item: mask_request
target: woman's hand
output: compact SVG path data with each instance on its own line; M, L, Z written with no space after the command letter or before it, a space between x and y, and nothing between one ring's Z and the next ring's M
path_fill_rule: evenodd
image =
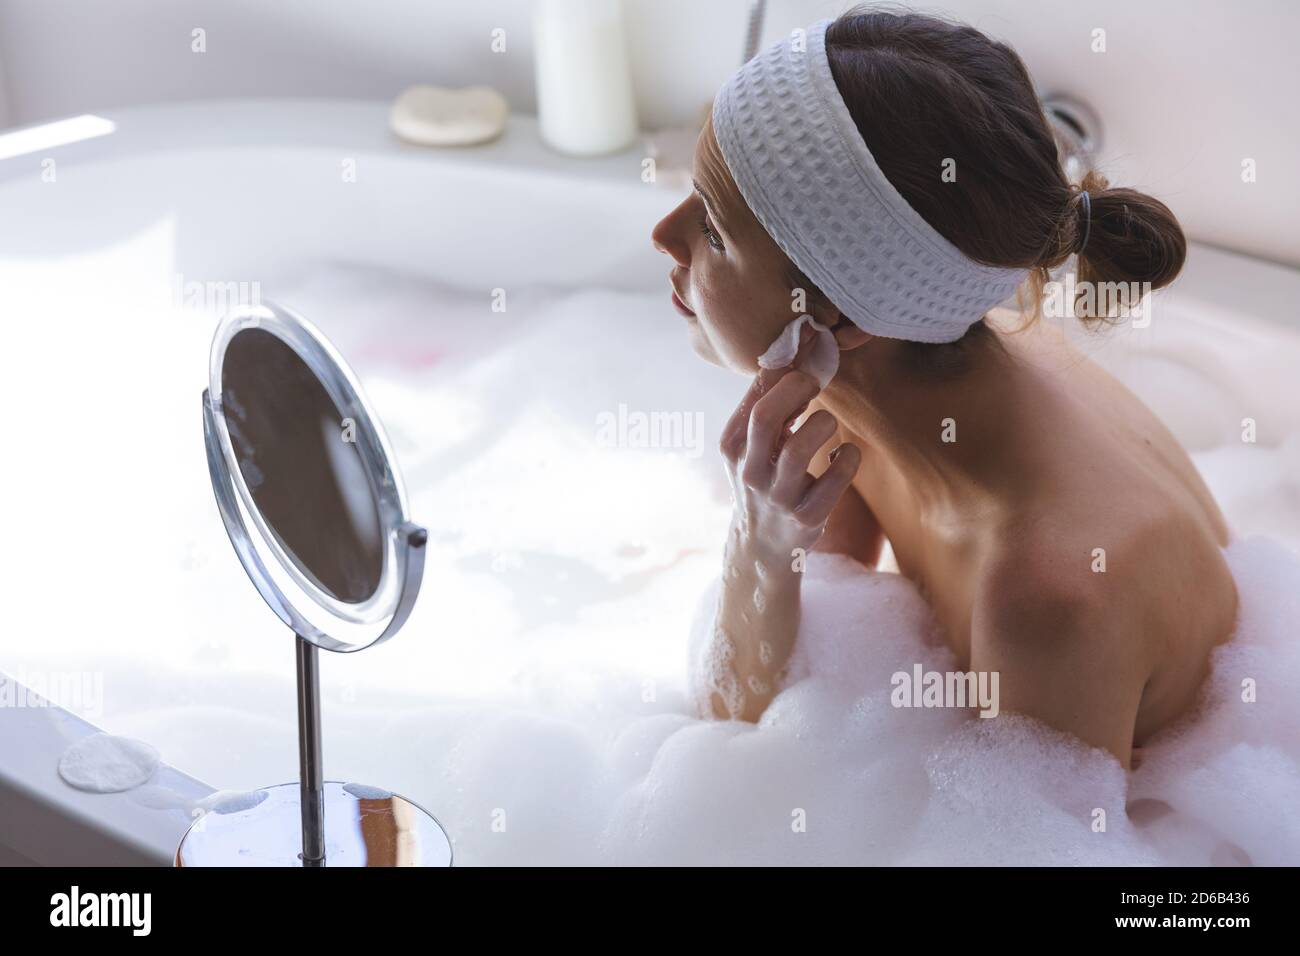
M838 424L832 413L820 408L795 431L793 425L819 391L816 379L792 368L762 371L722 431L720 445L732 484L736 509L734 533L765 556L786 561L795 549L810 549L820 537L833 508L849 486L862 459L858 447L845 443L832 451L830 466L815 480L808 471L815 454L837 433Z
M790 560L796 549L809 549L818 541L834 507L848 487L860 463L860 450L846 443L834 451L830 466L815 480L808 472L814 456L836 433L839 425L829 411L817 410L796 431L791 428L819 391L815 378L788 368L761 372L721 433L721 448L732 483L736 512L724 559L725 566L714 631L692 668L692 686L701 705L716 717L757 721L784 681L798 631L800 615L800 576Z

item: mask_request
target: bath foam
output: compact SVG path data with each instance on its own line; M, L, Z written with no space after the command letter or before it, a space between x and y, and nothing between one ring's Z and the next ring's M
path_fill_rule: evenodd
M254 790L255 791L216 791L203 800L197 802L196 806L201 809L218 814L238 813L250 810L264 802L268 796L267 792Z
M258 790L244 791L218 790L199 800L194 800L168 787L155 785L137 787L131 794L132 799L140 805L159 810L180 810L192 817L209 812L220 814L239 813L256 807L267 799L267 793Z
M1300 648L1291 635L1300 614L1300 558L1272 539L1238 540L1225 552L1239 588L1242 609L1234 639L1214 651L1211 673L1196 711L1146 744L1139 768L1128 775L1111 755L1017 714L982 721L953 710L894 709L888 701L889 675L919 663L928 670L956 669L918 593L901 577L868 572L843 557L812 554L804 584L804 613L788 682L756 726L726 736L702 727L713 749L669 737L643 785L624 795L620 811L623 833L634 823L639 840L622 844L621 862L644 860L647 846L663 841L650 858L657 862L858 862L911 864L1178 865L1297 864L1300 860L1300 822L1292 808L1300 804L1300 704L1292 690L1300 681ZM718 833L691 846L673 836L674 819L695 814L720 821L729 803L731 815ZM786 816L802 807L807 826L801 841L775 832L781 806ZM700 653L717 585L702 602L691 651ZM1243 680L1254 680L1255 703L1243 701ZM759 836L746 843L737 836L742 830ZM796 752L784 750L791 737L799 742Z
M1236 442L1193 454L1193 459L1235 531L1241 535L1260 534L1300 544L1300 439L1300 431L1288 433L1276 446Z
M600 673L583 700L549 680L512 699L495 696L395 712L388 700L369 710L355 704L333 732L336 749L362 753L361 744L384 735L404 742L401 759L383 751L349 761L348 774L384 782L436 814L453 838L462 865L537 864L809 864L1222 865L1300 863L1294 808L1300 800L1300 707L1292 690L1300 679L1300 647L1292 635L1300 612L1300 557L1268 539L1245 539L1226 550L1241 593L1242 617L1234 640L1215 651L1202 705L1195 714L1148 743L1139 769L1127 775L1110 755L1008 711L989 721L944 708L893 708L890 676L919 662L927 671L956 669L921 596L897 575L868 572L851 559L812 552L803 583L803 616L789 678L757 724L695 719L689 698L662 683L652 704L642 700L643 674ZM702 598L693 647L709 632L716 585ZM1257 679L1257 702L1241 701L1242 675ZM277 754L250 774L275 780Z
M355 783L345 783L342 789L357 800L387 800L392 798L393 793L378 787Z
M70 745L61 756L58 767L61 778L72 787L93 793L112 793L130 790L145 784L153 775L160 763L160 753L151 746L138 740L96 732Z
M1291 551L1269 538L1256 537L1233 543L1225 552L1237 583L1240 606L1235 638L1214 651L1199 711L1164 731L1152 742L1132 780L1131 795L1164 802L1176 816L1223 836L1211 851L1226 861L1244 854L1257 865L1296 865L1300 860L1300 763L1300 699L1294 689L1300 685L1300 643L1295 638L1295 623L1300 620L1300 562Z

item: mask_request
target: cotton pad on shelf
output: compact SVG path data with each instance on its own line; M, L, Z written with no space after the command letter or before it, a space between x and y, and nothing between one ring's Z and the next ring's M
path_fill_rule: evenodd
M138 740L101 733L96 733L75 742L63 753L58 766L59 775L68 784L80 790L97 793L112 793L133 789L145 783L150 779L160 763L160 754L155 748Z

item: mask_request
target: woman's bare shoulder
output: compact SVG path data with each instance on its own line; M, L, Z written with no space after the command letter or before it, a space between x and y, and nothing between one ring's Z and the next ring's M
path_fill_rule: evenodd
M1153 657L1147 650L1149 625L1163 616L1153 604L1167 600L1158 580L1175 569L1177 549L1169 550L1179 537L1172 529L1180 524L1169 515L1124 513L1118 510L1104 518L1067 508L1040 515L1025 513L993 534L974 580L972 612L972 654L977 643L1008 642L1018 645L1030 642L1061 647L1077 641L1087 646L1078 651L1107 649L1107 658L1127 670L1149 670Z
M1113 753L1124 766L1129 766L1134 727L1144 687L1151 673L1150 655L1143 649L1141 616L1129 601L1113 601L1102 573L1092 571L1087 557L1050 539L1029 536L994 558L979 577L972 615L970 660L973 671L998 673L999 709L1026 715Z

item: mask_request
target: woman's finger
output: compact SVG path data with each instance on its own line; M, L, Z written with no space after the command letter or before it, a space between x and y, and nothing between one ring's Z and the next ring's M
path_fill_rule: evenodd
M749 424L749 417L755 405L791 368L763 370L755 378L742 400L724 426L720 435L719 446L724 457L733 462L737 461L744 452Z
M751 487L765 486L769 483L788 428L816 395L819 389L817 381L803 372L788 372L765 394L755 404L750 415L746 443L744 473L745 483Z
M813 481L802 501L795 509L795 513L805 525L814 526L824 523L852 480L861 463L861 453L857 446L845 443L841 445L832 452L829 466L821 476Z
M786 441L779 457L773 487L774 495L781 501L793 507L800 502L811 481L808 471L813 458L822 447L833 438L838 430L838 423L833 414L824 409L819 409L800 425Z
M814 339L813 330L805 325L801 330L800 341L795 361L791 365L776 369L761 369L738 406L722 429L719 440L719 447L722 454L729 461L736 462L744 452L747 440L749 420L754 405L785 376L794 371L799 357L805 353Z

